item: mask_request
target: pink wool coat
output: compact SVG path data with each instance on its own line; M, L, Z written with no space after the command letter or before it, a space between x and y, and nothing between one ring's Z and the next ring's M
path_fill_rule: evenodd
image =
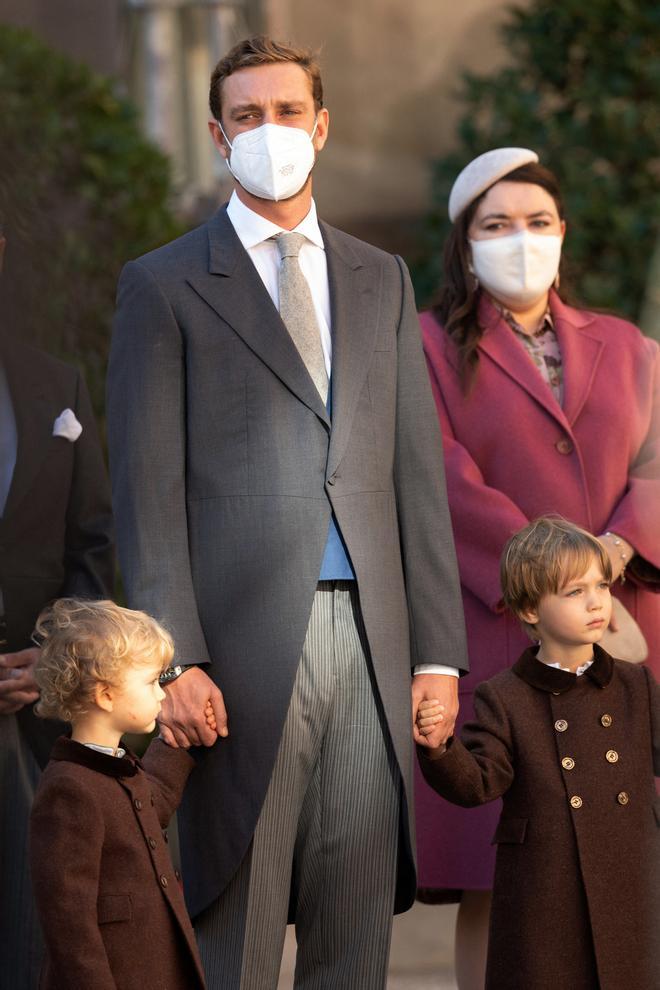
M462 586L471 673L460 680L461 723L473 717L472 695L477 684L513 664L529 643L517 620L500 610L499 560L504 544L513 533L541 514L558 513L596 534L612 529L629 541L639 554L628 569L628 580L613 589L643 628L650 648L650 665L660 677L660 362L657 343L643 336L636 327L618 318L570 308L551 291L550 305L563 362L564 402L561 408L523 347L489 299L482 297L479 317L485 331L479 345L479 365L472 389L463 391L454 345L430 313L421 315L425 350L443 436L448 494ZM490 844L499 814L498 804L468 812L448 806L417 776L419 886L490 889L495 851Z

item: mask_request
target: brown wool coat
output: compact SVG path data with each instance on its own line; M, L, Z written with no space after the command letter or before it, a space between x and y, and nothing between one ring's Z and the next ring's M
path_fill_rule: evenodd
M469 808L503 796L503 811L493 840L498 845L486 984L488 990L588 990L657 989L660 985L660 947L657 934L660 911L658 824L660 820L652 773L660 774L660 697L649 670L620 662L596 646L594 664L580 677L540 664L531 648L512 667L478 687L475 697L477 721L465 726L460 740L452 738L445 754L433 761L418 747L422 770L429 784L450 801Z
M57 741L39 785L31 816L30 851L34 895L46 942L46 960L41 976L40 990L204 990L203 972L177 873L172 865L163 831L177 806L194 761L184 750L171 749L159 740L152 743L141 762L130 754L121 759L102 754L63 737Z

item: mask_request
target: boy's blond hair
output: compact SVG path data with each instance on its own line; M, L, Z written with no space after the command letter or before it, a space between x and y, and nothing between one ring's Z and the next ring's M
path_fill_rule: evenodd
M164 670L170 665L174 651L172 638L155 620L143 612L126 609L110 601L86 601L62 598L41 612L36 625L36 641L42 646L35 670L35 677L41 693L35 711L40 717L55 718L70 722L90 710L96 685L100 682L117 686L121 683L123 674L128 666L154 664Z
M512 536L506 544L501 558L500 577L504 602L515 615L521 618L523 613L536 609L542 597L548 594L555 594L568 583L584 574L594 559L602 569L604 579L610 583L612 579L612 569L609 556L600 541L587 531L560 517L540 517Z

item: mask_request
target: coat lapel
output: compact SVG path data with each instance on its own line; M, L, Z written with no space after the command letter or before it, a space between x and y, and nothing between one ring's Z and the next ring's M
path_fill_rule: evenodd
M479 317L484 333L479 343L479 349L484 352L524 389L555 419L559 421L565 430L568 424L564 413L526 351L522 343L516 339L514 333L496 308L487 297L483 296L479 311Z
M346 449L358 400L370 365L379 323L382 271L381 267L365 265L345 237L333 228L321 223L321 229L326 249L331 306L332 332L332 429L327 470L328 476L335 472Z
M201 275L188 278L188 283L243 340L247 345L280 379L283 383L329 427L330 423L327 412L310 376L256 269L242 245L224 209L216 214L208 224L209 244L209 271Z
M1 358L5 367L17 427L17 459L2 519L7 520L22 500L32 489L34 480L43 462L48 444L52 442L52 434L54 419L52 404L48 400L45 382L35 375L28 358L22 356L22 348L15 348L9 343L1 347Z
M595 321L592 315L565 305L553 291L550 301L551 310L562 358L564 392L563 411L571 427L576 422L590 391L604 345L603 341L589 332L589 325Z

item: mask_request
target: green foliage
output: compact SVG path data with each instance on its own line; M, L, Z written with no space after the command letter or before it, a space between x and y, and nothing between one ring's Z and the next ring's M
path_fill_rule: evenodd
M511 7L501 35L509 58L507 67L489 76L465 75L460 96L464 107L459 126L459 150L433 164L433 206L426 259L415 274L420 299L428 299L439 283L441 250L448 228L446 205L451 184L462 167L475 156L491 148L508 145L529 147L537 151L541 161L558 175L565 199L568 227L564 253L568 261L572 294L583 304L610 309L637 320L642 306L646 276L660 226L660 5L649 0L533 0L526 8Z
M7 331L84 366L97 408L102 407L103 379L117 277L123 262L175 236L178 230L168 205L171 187L168 160L142 137L133 106L115 93L112 82L93 74L88 68L50 50L31 33L0 24L0 215L4 217L8 246L2 285L3 322Z

